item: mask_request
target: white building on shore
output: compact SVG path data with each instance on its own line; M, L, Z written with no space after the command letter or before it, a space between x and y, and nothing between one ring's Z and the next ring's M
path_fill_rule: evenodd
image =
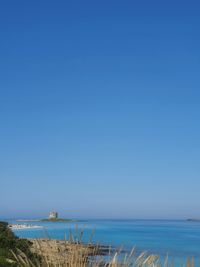
M57 219L58 217L58 212L52 211L49 213L49 219Z

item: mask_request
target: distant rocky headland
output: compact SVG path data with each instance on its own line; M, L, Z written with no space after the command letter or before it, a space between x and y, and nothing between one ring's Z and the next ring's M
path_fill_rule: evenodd
M200 222L200 219L196 218L190 218L188 219L187 220L187 221L196 222Z

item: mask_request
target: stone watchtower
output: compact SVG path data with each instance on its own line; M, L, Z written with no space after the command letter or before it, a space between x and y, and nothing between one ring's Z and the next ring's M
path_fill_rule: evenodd
M57 219L58 217L58 213L54 211L53 211L49 213L49 219Z

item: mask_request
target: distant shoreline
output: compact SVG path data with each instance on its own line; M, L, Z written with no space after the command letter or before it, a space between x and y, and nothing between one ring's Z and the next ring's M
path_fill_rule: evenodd
M44 227L39 225L20 224L11 224L7 226L12 230L19 230L34 229L40 229Z

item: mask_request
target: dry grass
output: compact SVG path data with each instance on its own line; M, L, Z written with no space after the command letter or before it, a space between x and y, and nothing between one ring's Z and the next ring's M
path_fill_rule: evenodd
M134 249L128 254L121 258L121 251L114 251L110 249L106 248L106 258L105 255L105 248L98 245L94 245L90 242L86 244L81 243L81 238L77 242L71 235L69 239L65 241L61 241L46 239L37 239L31 240L32 244L31 250L35 253L40 256L40 260L36 259L34 263L30 261L26 255L19 250L17 254L13 252L14 260L18 263L20 267L86 267L175 267L166 256L165 263L161 264L159 256L155 255L150 255L144 252L137 256ZM194 259L188 259L183 267L194 267ZM83 232L80 236L82 237Z
M88 260L89 257L94 256L100 254L100 247L98 246L93 245L89 244L88 245L84 245L78 242L76 243L71 242L67 241L60 241L44 239L34 239L36 240L32 240L33 245L32 246L32 251L37 254L40 255L43 260L44 267L45 266L78 266L76 267L83 266L87 266Z
M120 253L116 252L113 256L109 255L107 260L101 256L97 256L99 252L95 248L76 245L72 245L67 244L65 251L63 246L58 243L54 242L54 244L48 241L44 247L45 240L37 240L37 249L33 248L35 252L39 252L41 256L41 261L33 264L22 252L17 255L13 254L16 260L21 266L40 267L143 267L147 266L150 267L161 267L158 256L152 255L147 255L146 253L142 253L136 257L133 252L129 255L126 255L123 260L118 261L118 257ZM169 264L165 267L170 266Z

